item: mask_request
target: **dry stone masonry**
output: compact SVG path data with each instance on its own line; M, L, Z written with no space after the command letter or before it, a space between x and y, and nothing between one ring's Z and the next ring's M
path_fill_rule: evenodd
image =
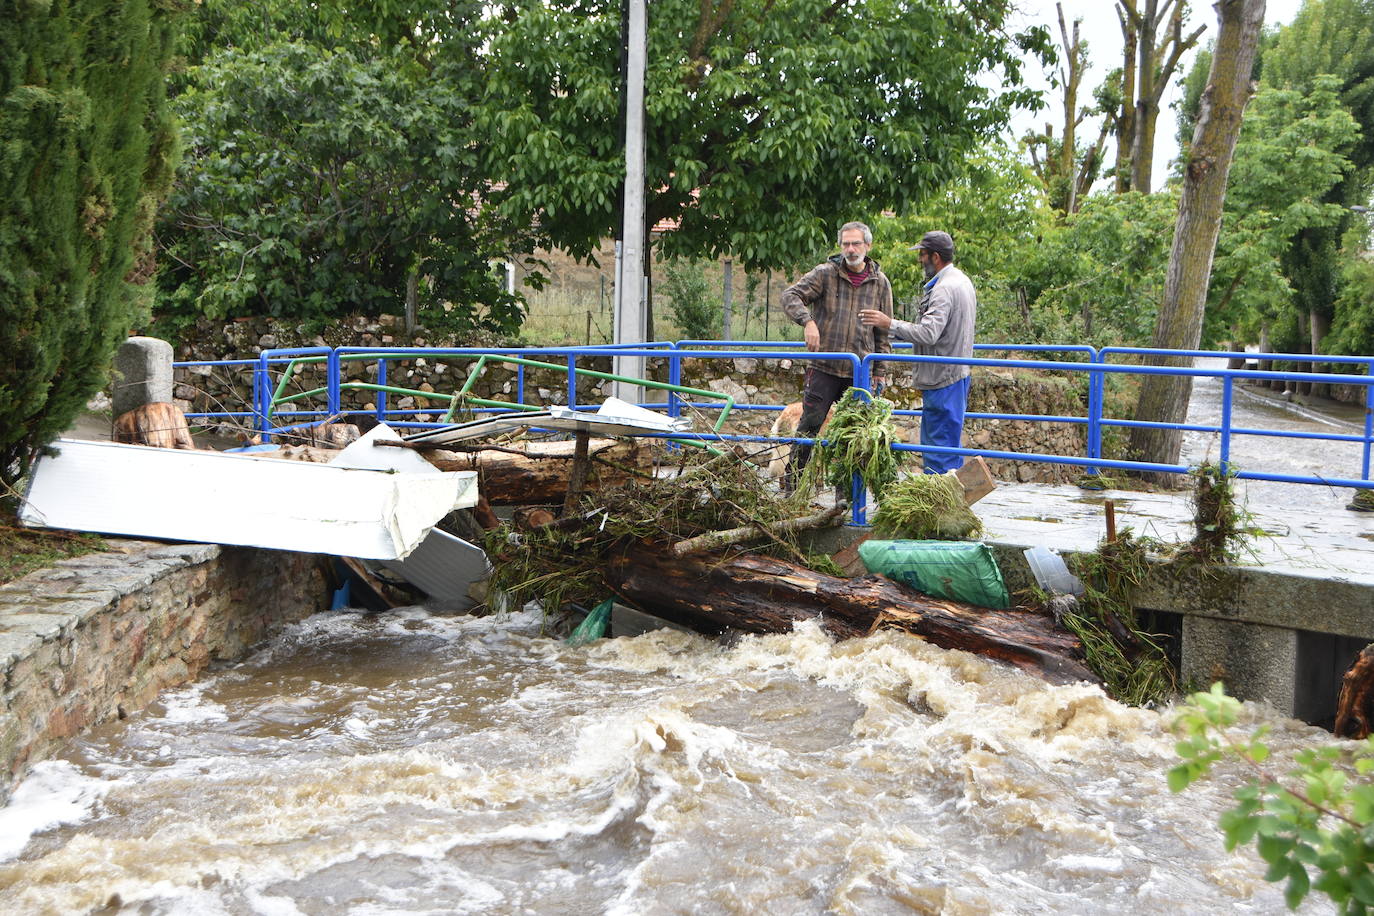
M72 558L0 587L0 806L28 767L57 751L70 737L102 722L132 714L154 700L160 690L192 681L212 662L234 660L282 626L323 609L327 591L319 556L240 548L111 539L112 551Z

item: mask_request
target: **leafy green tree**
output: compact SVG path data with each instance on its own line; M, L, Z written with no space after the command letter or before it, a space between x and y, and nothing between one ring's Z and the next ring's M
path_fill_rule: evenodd
M1280 31L1272 49L1265 53L1263 75L1265 85L1294 90L1304 94L1313 92L1319 77L1332 74L1339 79L1339 100L1361 128L1361 136L1347 153L1353 166L1323 197L1323 202L1343 207L1367 203L1374 183L1374 0L1307 0L1292 22ZM1336 331L1338 339L1347 339L1339 327L1333 327L1336 300L1340 297L1341 239L1357 217L1347 211L1342 219L1303 228L1293 238L1283 258L1286 275L1295 290L1294 302L1306 320L1288 323L1298 333L1274 342L1280 349L1322 352L1322 342L1328 331ZM1360 321L1364 319L1346 312L1342 319Z
M1317 77L1310 92L1263 87L1248 108L1229 178L1227 201L1207 305L1205 340L1256 340L1261 324L1272 321L1283 309L1292 308L1293 291L1282 261L1294 238L1308 229L1337 227L1347 216L1347 209L1326 199L1353 166L1346 154L1359 139L1359 127L1339 100L1339 78L1329 75Z
M701 264L678 261L664 265L664 278L659 291L668 301L674 322L684 339L711 339L720 334L722 327L722 310L720 300L714 296Z
M164 75L172 53L181 4L178 0L128 0L119 4L70 0L61 3L9 2L0 16L0 308L0 479L9 484L25 471L34 451L65 430L91 395L107 380L112 353L147 308L146 282L150 274L149 235L157 205L168 187L176 149L171 118L165 103Z
M950 4L934 0L886 0L848 5L822 0L658 0L650 7L646 83L646 223L675 219L679 226L658 241L662 255L706 259L730 255L748 270L784 267L830 249L838 223L886 208L906 213L958 174L969 151L997 136L1014 107L1036 107L1039 96L1021 86L1021 66L1052 59L1046 29L1009 33L1010 0ZM623 162L619 88L620 4L581 0L515 0L494 5L486 29L491 70L483 105L489 169L507 183L491 200L511 219L533 213L551 242L582 258L618 229ZM1001 91L988 89L987 72L1000 76Z
M263 314L318 321L349 312L398 314L449 330L513 330L522 318L520 299L505 289L490 262L529 255L533 245L525 225L504 223L481 199L488 183L478 162L481 144L472 100L482 94L474 34L476 4L443 6L444 18L432 22L436 9L377 3L346 19L335 2L315 7L270 3L254 16L235 4L212 3L187 49L204 60L187 71L176 107L185 125L187 154L159 229L165 260L159 318L173 326L203 315L213 318Z
M1172 193L1145 194L1131 191L1120 193L1101 193L1088 196L1080 210L1030 249L1017 282L1032 306L1040 338L1104 346L1115 345L1146 346L1156 320L1168 259L1168 241L1177 210L1177 197Z
M1336 302L1332 336L1328 342L1328 352L1355 354L1374 354L1374 261L1365 255L1343 258L1340 285L1341 293ZM1362 226L1356 224L1346 236L1345 251L1369 251L1370 235L1368 223Z
M910 315L925 279L910 247L929 229L945 229L954 235L958 265L975 281L979 295L978 337L980 341L1028 343L1073 341L1100 345L1145 345L1152 330L1167 264L1169 235L1178 207L1174 194L1093 194L1084 199L1078 212L1063 218L1053 210L1036 175L1010 151L995 146L971 157L966 174L946 184L911 216L876 218L874 255L892 280L898 311Z
M892 281L898 317L912 317L925 279L915 253L909 250L927 230L940 229L950 232L955 239L957 264L975 281L979 295L979 339L1024 341L1034 328L1029 303L1022 288L1024 265L1046 234L1052 231L1056 217L1035 174L1013 151L1001 145L990 145L968 157L964 173L945 183L908 216L877 216L870 221L876 239L873 254Z
M1178 793L1205 776L1222 760L1236 759L1250 772L1245 782L1234 794L1238 804L1223 814L1219 822L1227 851L1252 843L1269 867L1264 878L1272 882L1285 882L1285 900L1294 910L1313 889L1331 898L1341 913L1366 913L1374 904L1374 786L1368 778L1374 771L1374 739L1300 751L1286 780L1269 770L1270 749L1264 740L1267 726L1240 738L1233 734L1240 720L1241 705L1216 683L1209 692L1194 693L1176 718L1173 729L1181 736L1175 748L1182 762L1168 772L1170 790Z

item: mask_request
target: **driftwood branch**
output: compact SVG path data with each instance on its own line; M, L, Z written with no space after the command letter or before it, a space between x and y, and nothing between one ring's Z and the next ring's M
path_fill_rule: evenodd
M675 557L683 557L691 554L738 544L772 535L824 527L833 523L847 511L847 506L842 504L822 512L807 516L789 519L764 525L754 525L710 532L678 542L670 548L669 553Z

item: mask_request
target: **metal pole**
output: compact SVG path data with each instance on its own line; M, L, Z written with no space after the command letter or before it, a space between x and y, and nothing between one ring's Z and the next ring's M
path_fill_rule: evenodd
M732 260L727 258L723 265L723 307L722 340L733 340L732 329L733 305L732 298Z
M623 240L619 248L615 289L614 344L644 343L645 320L642 283L644 256L645 208L644 193L644 140L643 129L647 31L646 0L622 0L628 5L629 19L626 61L625 88L626 98L625 143L626 173L623 218ZM613 360L613 374L643 378L645 373L645 358L641 356L617 356ZM643 395L642 386L619 382L614 384L616 396L632 403L641 403Z

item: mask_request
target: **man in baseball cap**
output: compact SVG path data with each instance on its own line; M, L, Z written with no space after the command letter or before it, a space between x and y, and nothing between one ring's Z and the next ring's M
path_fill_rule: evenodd
M912 342L914 354L961 359L972 358L977 303L976 292L969 278L953 264L954 242L949 233L939 230L927 232L915 247L926 279L916 322L899 321L875 309L858 312L861 323L889 332L892 338ZM921 445L949 448L959 448L970 383L970 366L956 362L913 362L913 385L923 391L920 434ZM922 453L926 473L942 473L962 467L963 457L957 454L928 451Z
M940 255L945 263L951 263L954 258L954 245L952 237L945 231L934 230L926 233L920 242L909 250L934 252Z

